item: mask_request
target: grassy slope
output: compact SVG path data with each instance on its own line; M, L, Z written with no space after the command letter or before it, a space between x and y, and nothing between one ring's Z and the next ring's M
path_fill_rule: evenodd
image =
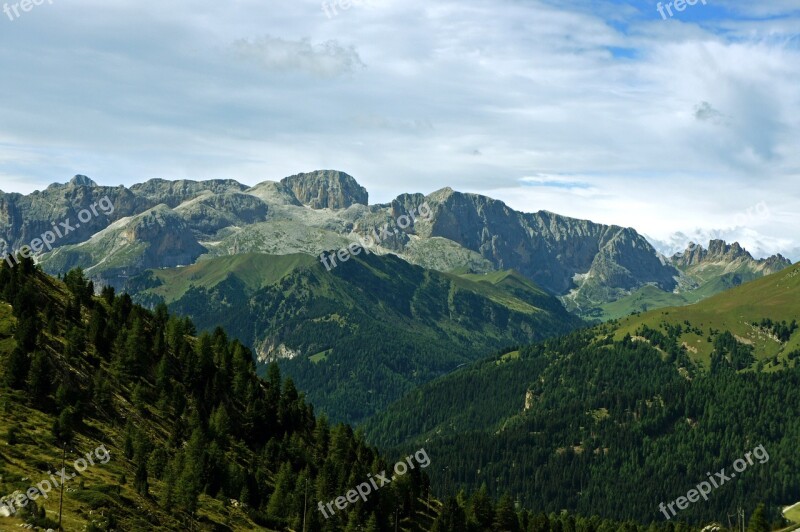
M750 324L767 317L775 321L798 319L800 315L800 265L794 265L780 272L742 285L704 300L694 305L680 308L667 308L627 317L620 321L614 338L620 339L627 333L633 335L642 324L657 329L662 322L673 325L684 324L687 320L692 326L702 328L703 334L685 333L682 338L689 350L692 358L708 368L713 345L707 341L709 329L728 330L742 340L754 346L756 357L760 360L777 358L784 361L787 354L800 347L800 334L794 334L788 343L782 344ZM772 364L764 367L768 371L778 368Z
M719 270L716 277L711 276L697 289L680 293L666 292L652 285L645 286L623 298L600 306L601 313L598 317L603 320L623 318L635 312L641 312L668 307L684 306L693 304L740 285L745 282L755 279L757 275L750 273L727 273Z
M168 302L175 301L185 294L192 286L211 288L226 280L230 275L234 275L253 291L278 281L299 267L308 267L317 262L315 258L304 254L280 255L268 255L250 253L200 261L190 266L178 268L156 270L152 272L155 277L163 282L161 286L148 290L152 293L161 296Z
M792 507L784 513L785 517L791 522L800 524L800 502Z
M137 297L160 297L168 304L178 301L192 288L212 289L233 278L241 282L248 296L266 287L275 287L299 272L310 272L316 281L313 286L318 295L340 301L342 309L362 306L363 295L369 295L371 301L378 301L379 309L388 310L381 301L383 293L366 294L360 280L349 276L338 276L341 267L327 272L315 257L302 254L284 255L245 254L204 260L188 267L154 270L147 272L159 285L134 291ZM483 275L459 275L436 272L430 274L451 284L451 290L459 290L493 302L515 312L531 316L542 315L545 310L563 312L556 300L532 282L511 270ZM406 269L417 267L388 263L386 258L374 258L370 261L357 261L364 273L378 282L394 285L396 281L408 283L412 279L394 278L407 274ZM435 325L444 330L457 330L460 334L469 333L457 324L449 323L446 316L440 316ZM427 330L434 323L418 321L401 324L419 330Z
M161 296L169 303L178 299L192 287L212 288L225 280L232 275L243 281L247 288L254 291L269 285L276 283L299 268L309 268L318 264L319 260L306 254L274 255L250 253L203 260L188 267L152 270L153 276L164 283L146 291ZM512 271L498 271L483 275L479 274L443 274L462 287L483 295L496 302L524 312L534 313L540 310L513 294L520 291L524 291L531 295L547 297L547 293L531 281ZM386 273L371 267L372 272L379 276L385 277Z

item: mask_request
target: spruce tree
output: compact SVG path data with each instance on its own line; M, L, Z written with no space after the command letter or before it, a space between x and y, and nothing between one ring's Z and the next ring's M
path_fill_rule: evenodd
M505 494L500 500L497 506L495 521L495 529L499 532L519 532L519 521L514 506L514 502L509 494Z
M759 504L751 516L747 530L749 532L770 532L770 526L767 520L765 505L763 504Z

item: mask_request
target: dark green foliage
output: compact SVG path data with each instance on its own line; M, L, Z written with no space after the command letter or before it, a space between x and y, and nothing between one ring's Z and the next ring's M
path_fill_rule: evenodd
M768 318L764 318L759 322L753 322L753 326L754 326L766 331L777 338L780 342L784 343L788 342L792 335L798 328L798 323L794 318L789 324L784 320L779 323L775 322Z
M441 511L432 528L432 532L467 532L467 526L465 513L463 509L455 498L451 497L445 502Z
M274 529L299 528L306 493L309 516L317 512L317 503L331 501L375 473L388 469L386 461L347 425L330 426L325 418L318 420L291 378L283 378L278 366L270 365L266 381L256 376L252 353L238 341L229 339L221 329L195 337L196 329L190 320L170 316L162 306L152 312L132 304L128 295L116 297L107 289L103 298L91 298L88 284L80 272L67 274L69 289L33 270L27 274L19 267L10 272L0 266L0 293L20 302L13 310L18 321L39 319L47 309L62 326L62 338L19 332L19 347L5 355L2 380L27 391L32 405L54 415L52 430L55 440L69 444L77 433L94 430L98 423L84 424L84 417L125 426L117 446L123 450L119 459L132 461L131 484L141 496L149 496L154 480L164 481L159 490L161 506L187 523L196 518L200 494L227 499L245 499L251 518ZM392 485L371 494L369 499L331 517L325 524L326 530L343 530L346 526L385 531L388 525L380 516L399 507L400 520L417 520L422 512L421 498L430 484L426 476L415 471ZM94 509L120 507L119 491L107 493L79 489L74 496ZM171 433L165 442L147 422L152 416L170 420ZM126 410L127 424L119 414L119 394L136 407ZM12 428L7 436L9 444L16 444L18 431ZM62 298L44 295L43 285ZM75 300L80 303L81 312L73 316ZM126 484L129 478L122 473L117 484ZM317 523L322 523L321 515L313 515Z
M33 355L29 371L27 377L27 390L34 405L43 409L47 409L49 404L48 398L51 392L54 369L49 357L43 351L36 351Z
M518 518L514 506L514 502L508 494L505 494L500 500L496 509L495 528L498 532L519 532L520 530Z
M685 366L690 365L686 350L679 342L680 337L683 332L681 325L674 327L666 325L666 334L654 329L652 329L644 325L636 333L637 335L645 338L653 345L661 349L667 353L669 362L677 362Z
M75 430L79 423L79 415L73 407L66 407L61 412L59 416L54 422L52 432L57 441L69 443L73 440Z
M28 372L30 364L30 360L29 355L20 347L18 346L13 349L8 358L5 370L4 381L7 385L13 388L22 389L28 376Z
M748 368L752 365L755 360L752 346L746 345L739 342L736 339L730 332L726 331L716 337L714 344L714 351L712 355L711 365L712 373L715 373L725 367L731 368L736 371Z
M769 532L771 528L767 520L765 506L760 503L753 513L750 519L747 530L749 532Z
M428 471L436 488L478 490L485 482L492 497L499 497L506 489L527 508L559 512L566 509L579 515L598 515L647 523L664 519L657 509L659 502L673 500L708 477L705 472L718 471L762 443L770 455L770 461L753 465L735 479L735 486L724 486L708 499L681 512L677 519L698 523L721 519L740 504L750 512L763 500L772 513L777 506L800 500L797 443L800 439L800 395L786 391L800 389L800 368L768 373L736 372L733 367L745 367L750 350L724 333L718 334L719 370L707 374L690 367L687 372L648 342L627 337L618 342L587 331L521 349L520 360L504 360L501 355L461 370L413 392L365 426L371 441L401 450L423 444L436 465ZM670 334L647 333L657 344L669 348Z
M21 428L18 424L13 424L9 426L6 435L6 440L9 445L16 445L19 441L19 435Z
M149 489L148 478L147 465L143 462L139 462L137 465L135 477L134 481L134 485L137 492L141 495L148 495Z

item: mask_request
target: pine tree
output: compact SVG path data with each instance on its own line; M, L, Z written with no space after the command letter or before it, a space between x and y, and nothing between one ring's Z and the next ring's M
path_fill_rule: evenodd
M464 510L458 503L455 497L450 497L444 504L441 512L435 521L432 528L432 532L467 532L466 516Z
M30 398L34 405L41 407L45 405L51 390L52 384L52 366L48 356L44 353L40 351L36 351L33 356L27 378L27 387L30 394Z
M147 339L142 321L136 316L128 333L127 339L125 344L124 353L122 360L123 364L122 372L130 376L142 375L147 361L147 346L149 343Z
M177 485L179 476L182 469L182 453L179 451L169 462L165 470L164 481L164 488L162 489L161 502L162 508L171 512L177 502Z
M28 355L19 347L15 347L10 354L5 375L5 381L8 386L17 389L22 389L28 376L30 361Z
M65 356L68 362L72 362L78 360L85 350L86 346L85 339L82 328L73 326L67 330L66 339Z
M759 504L751 516L747 531L750 532L769 532L771 528L767 520L765 505L763 504Z
M133 459L134 454L133 433L133 427L129 420L126 427L122 448L123 446L123 455L129 460Z
M161 480L163 480L168 463L169 458L167 453L163 447L159 446L150 454L147 464L147 468L154 478Z
M289 517L289 510L292 506L292 501L294 482L291 463L286 461L281 467L275 480L275 488L268 502L267 511L270 516L277 518L282 518Z
M75 427L77 423L77 418L75 410L73 407L66 407L61 413L58 418L54 421L53 430L53 434L57 440L57 441L70 443L73 440Z
M136 490L140 495L147 496L149 492L148 476L146 464L143 461L138 463L135 476L134 485Z
M514 506L514 502L509 494L505 494L500 500L497 506L495 522L495 529L499 532L519 532L519 521Z
M474 494L470 506L470 520L483 530L490 529L494 521L494 510L491 499L489 498L486 484L484 483L479 491Z
M100 368L94 376L92 402L97 410L108 415L113 412L113 393L110 381L110 376Z
M106 336L107 322L102 307L99 306L92 310L89 323L89 337L97 353L104 359L108 359L110 345Z
M101 290L101 296L109 306L113 305L115 297L115 289L111 286L104 286Z
M212 412L209 423L209 429L213 437L223 444L229 439L231 428L230 418L224 404L219 404Z
M365 528L365 532L379 532L380 530L377 519L376 515L373 511L367 521Z
M206 443L206 439L200 427L195 428L187 444L184 459L183 470L179 478L178 493L178 500L182 507L193 515L197 508L197 499L202 490L206 480L204 459Z

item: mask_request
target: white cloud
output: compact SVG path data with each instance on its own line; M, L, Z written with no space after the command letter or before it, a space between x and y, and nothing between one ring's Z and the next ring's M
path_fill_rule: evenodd
M334 77L352 72L356 69L365 67L355 50L352 46L345 48L333 40L318 44L312 44L309 39L298 41L292 41L268 36L253 40L243 39L235 41L232 45L238 56L255 62L270 72L283 72L297 70L308 72L321 77Z

